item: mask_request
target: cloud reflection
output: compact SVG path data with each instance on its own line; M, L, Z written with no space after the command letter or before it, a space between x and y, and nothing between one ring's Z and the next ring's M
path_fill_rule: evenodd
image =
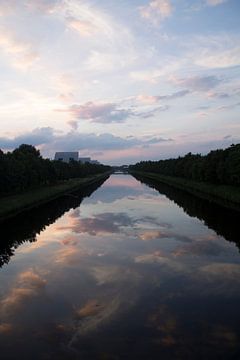
M12 332L13 328L13 325L12 324L3 322L4 323L0 323L0 335L6 335Z
M170 311L168 307L164 304L161 304L156 310L156 311L149 316L148 321L149 326L155 328L161 335L160 340L159 338L157 342L158 342L162 345L168 347L175 345L176 341L177 323L177 321L174 315Z
M155 251L155 252L147 254L136 256L134 260L136 262L134 263L147 264L157 264L168 267L171 271L184 271L186 267L183 263L178 262L170 258L166 257L166 255L161 251Z
M219 244L214 241L206 240L195 240L197 241L192 241L192 243L176 249L172 254L176 257L187 255L200 256L204 255L209 256L218 256L223 253L224 253L225 249L224 245Z
M87 233L90 235L95 236L99 234L106 234L117 233L121 232L122 228L128 226L132 225L132 220L127 214L123 213L113 213L108 212L96 215L89 218L74 218L73 223L69 226L59 227L59 229L71 229L75 233Z
M33 297L38 296L46 286L46 280L44 279L32 269L30 269L21 273L20 273L17 279L16 283L12 288L7 296L1 300L0 305L0 313L3 315L10 314L13 312L18 311L21 306L25 304L27 300L29 300Z
M75 316L77 320L74 332L68 344L68 347L75 350L80 341L82 337L87 335L97 329L104 324L110 321L117 311L120 305L120 300L116 295L111 301L105 302L100 303L97 299L92 299L88 300L86 304L85 304L80 308L75 311Z

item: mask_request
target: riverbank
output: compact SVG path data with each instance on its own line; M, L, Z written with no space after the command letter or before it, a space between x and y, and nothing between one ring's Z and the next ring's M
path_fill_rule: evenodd
M84 178L71 179L52 186L43 187L19 194L5 197L0 200L0 222L4 220L14 216L22 212L46 203L57 198L62 196L68 193L83 189L96 182L108 177L111 173L109 172L101 174L98 174Z
M178 188L196 196L203 198L220 205L231 209L240 211L240 189L236 187L225 185L217 185L189 180L184 178L180 178L163 175L152 173L133 171L131 171L130 174L135 175L139 178L148 178L156 181L162 183Z

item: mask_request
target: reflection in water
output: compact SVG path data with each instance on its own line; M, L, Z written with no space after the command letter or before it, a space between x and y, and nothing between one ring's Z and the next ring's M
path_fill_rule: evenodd
M237 229L228 229L228 225L214 225L210 211L220 214L224 210L208 205L205 214L199 212L200 207L204 212L204 205L194 205L193 199L176 192L163 188L160 193L127 175L113 175L90 197L84 199L68 198L62 199L66 206L53 206L47 216L40 212L39 221L32 214L32 227L21 226L21 221L15 223L15 233L5 231L5 238L10 240L9 250L16 243L15 257L0 270L0 346L2 359L17 359L20 352L25 359L184 359L239 359L239 342L240 261L238 248L223 237L237 244ZM205 224L197 218L198 211L200 220L204 219ZM35 242L27 242L32 237Z
M8 263L16 248L22 243L27 241L32 242L36 241L36 235L45 229L45 227L53 223L68 210L79 206L84 198L89 196L106 181L107 177L106 178L95 183L81 190L63 196L46 204L42 205L37 208L29 210L1 224L0 262L0 268L4 263Z
M162 183L160 183L148 178L144 178L139 176L135 176L138 180L164 194L178 205L189 215L193 217L197 217L198 219L203 220L206 225L214 230L219 235L223 236L227 240L235 242L240 249L240 240L239 221L240 213L231 209L227 209L207 200L196 197L190 194L183 191L167 185Z

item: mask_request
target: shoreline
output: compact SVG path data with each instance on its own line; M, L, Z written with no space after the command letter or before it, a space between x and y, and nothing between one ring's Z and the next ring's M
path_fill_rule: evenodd
M227 185L216 185L208 183L198 182L190 180L184 178L180 178L163 175L153 173L149 173L137 171L130 171L129 174L144 178L148 178L156 181L162 183L169 185L187 192L200 198L208 200L217 204L233 210L240 211L240 190L239 188Z
M106 173L93 175L85 178L80 178L70 179L64 182L55 185L47 186L36 189L26 192L14 195L7 196L1 199L0 200L0 223L23 212L49 202L57 198L78 190L83 189L96 182L103 179L108 177L110 175L110 171Z

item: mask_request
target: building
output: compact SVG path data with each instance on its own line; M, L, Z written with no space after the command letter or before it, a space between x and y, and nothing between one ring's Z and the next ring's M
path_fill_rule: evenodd
M82 157L78 159L79 162L84 163L84 164L88 162L91 163L91 158L89 157Z
M97 160L91 160L91 164L96 164L97 165L101 163Z
M84 163L96 164L100 164L98 160L91 160L91 158L89 157L83 157L79 158L79 160L80 162L86 164Z
M68 163L72 160L77 161L79 161L79 156L78 152L56 152L55 155L54 160L61 161Z
M96 164L101 164L96 160L91 160L91 158L89 157L79 157L79 153L77 152L56 152L55 155L54 160L60 161L68 163L72 160L81 162L83 164L87 163Z

